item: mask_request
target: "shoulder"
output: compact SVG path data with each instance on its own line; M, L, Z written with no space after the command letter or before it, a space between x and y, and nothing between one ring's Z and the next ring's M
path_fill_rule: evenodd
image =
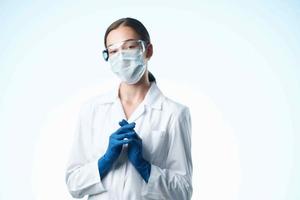
M86 100L82 102L80 109L80 113L86 113L91 112L97 107L102 105L106 105L112 102L113 102L114 98L114 92L113 90L109 90L109 91L104 92L100 94L92 96Z
M176 101L170 98L165 96L162 105L162 112L163 112L169 116L171 121L175 121L180 120L187 117L190 118L190 110L188 106L182 103Z
M173 133L175 134L179 132L184 135L189 135L191 131L191 119L190 110L188 106L178 102L174 100L167 97L165 97L165 102L164 100L162 112L164 112L164 114L168 119L168 128L170 132L170 134Z
M173 114L178 114L189 110L189 107L186 105L178 102L168 97L165 97L163 103L163 108L162 106L163 111L169 112Z

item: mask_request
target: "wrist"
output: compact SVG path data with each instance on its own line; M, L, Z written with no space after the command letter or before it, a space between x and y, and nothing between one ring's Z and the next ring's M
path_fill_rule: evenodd
M148 180L150 176L151 170L151 164L147 161L144 159L138 164L140 165L135 165L135 167L136 169L145 181L146 182L148 183Z
M98 168L99 174L101 178L104 178L107 173L108 173L112 166L113 162L104 155L104 156L101 157L98 161Z

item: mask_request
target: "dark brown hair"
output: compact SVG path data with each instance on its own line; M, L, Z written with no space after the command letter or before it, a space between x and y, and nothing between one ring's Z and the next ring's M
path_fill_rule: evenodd
M138 34L140 38L139 39L143 40L146 44L146 45L150 43L150 37L148 32L144 25L139 21L137 19L126 17L128 18L123 18L119 19L111 24L107 29L105 33L104 40L105 49L107 46L106 40L108 35L111 31L116 29L121 26L126 26L131 28ZM150 82L156 82L156 80L153 74L149 71L148 72L148 77Z

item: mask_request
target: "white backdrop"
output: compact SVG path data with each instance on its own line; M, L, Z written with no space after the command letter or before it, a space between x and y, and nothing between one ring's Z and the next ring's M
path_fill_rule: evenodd
M192 116L192 148L194 168L193 184L194 188L193 199L218 200L254 200L296 200L300 199L299 147L300 143L300 91L300 30L299 26L300 14L300 4L296 1L251 1L246 2L198 1L157 1L146 2L134 0L118 2L114 1L47 1L37 3L11 0L0 2L0 186L0 199L36 199L40 200L53 199L72 199L68 193L64 180L65 163L67 159L80 105L87 99L108 89L117 79L102 58L103 40L104 33L108 25L115 20L122 17L133 17L142 21L149 31L154 47L154 54L149 64L149 69L155 76L161 89L165 95L190 107Z

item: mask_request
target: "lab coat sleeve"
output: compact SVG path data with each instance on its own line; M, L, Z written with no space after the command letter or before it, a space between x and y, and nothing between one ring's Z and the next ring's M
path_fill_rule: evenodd
M191 143L191 119L190 115L189 108L186 107L176 114L171 120L169 145L168 154L166 162L166 168L161 168L155 165L151 164L151 171L148 183L143 183L142 195L144 199L162 199L183 200L187 200L191 199L193 189L192 188L192 172Z
M81 107L77 126L75 131L75 135L73 143L69 160L67 166L65 177L66 183L69 191L71 195L75 198L81 198L87 195L91 195L101 193L106 191L101 181L98 170L98 158L93 158L90 152L92 128L91 126L92 122L93 112L92 106L86 103Z

